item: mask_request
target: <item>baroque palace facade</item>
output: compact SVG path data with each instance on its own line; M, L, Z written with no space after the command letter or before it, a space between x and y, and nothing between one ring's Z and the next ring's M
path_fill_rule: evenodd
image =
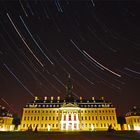
M75 99L75 98L72 92L73 88L72 82L70 77L69 75L68 81L66 87L66 95L65 99L61 99L58 96L55 100L52 96L49 100L46 96L43 100L38 99L38 97L35 97L35 100L29 103L23 108L23 112L22 117L20 129L23 131L31 130L44 131L75 131L86 131L107 130L109 126L116 130L120 130L120 126L117 122L116 112L116 108L113 106L111 102L105 101L103 97L102 98L97 100L93 97L90 99L85 100L80 97L79 99Z

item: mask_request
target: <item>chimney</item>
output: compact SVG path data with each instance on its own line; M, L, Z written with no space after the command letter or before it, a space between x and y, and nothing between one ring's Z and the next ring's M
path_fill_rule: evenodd
M60 100L60 96L59 97L58 95L57 100Z
M55 99L53 98L55 97L51 96L51 100Z
M39 100L37 96L35 96L35 100Z
M101 100L104 100L104 97L101 97Z

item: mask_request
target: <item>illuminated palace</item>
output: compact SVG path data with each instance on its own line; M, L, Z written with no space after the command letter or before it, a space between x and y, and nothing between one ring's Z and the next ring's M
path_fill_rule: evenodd
M135 106L131 109L130 109L128 113L127 113L125 117L127 126L128 126L128 130L140 130L140 108Z
M55 130L62 131L80 131L107 130L109 126L113 126L111 127L119 131L120 127L118 123L117 125L116 108L109 102L105 101L103 97L102 98L97 100L93 97L92 98L88 100L82 99L82 97L78 98L80 99L75 99L75 98L72 92L73 88L72 82L70 77L69 75L68 81L66 87L66 96L63 100L58 97L55 100L52 96L49 100L46 96L43 101L37 98L39 97L35 97L35 100L27 104L23 109L23 111L20 129L23 131L29 130L46 131L57 131Z

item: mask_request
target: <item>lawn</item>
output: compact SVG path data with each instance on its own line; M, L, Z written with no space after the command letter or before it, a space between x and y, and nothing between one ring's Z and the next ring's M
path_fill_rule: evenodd
M135 131L118 131L114 132L0 132L0 140L140 140L140 133Z

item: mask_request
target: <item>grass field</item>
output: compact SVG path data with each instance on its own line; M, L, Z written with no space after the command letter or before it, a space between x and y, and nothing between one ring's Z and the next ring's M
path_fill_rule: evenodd
M0 140L140 140L140 132L132 131L118 131L114 132L81 132L36 132L38 133L32 132L0 132Z

